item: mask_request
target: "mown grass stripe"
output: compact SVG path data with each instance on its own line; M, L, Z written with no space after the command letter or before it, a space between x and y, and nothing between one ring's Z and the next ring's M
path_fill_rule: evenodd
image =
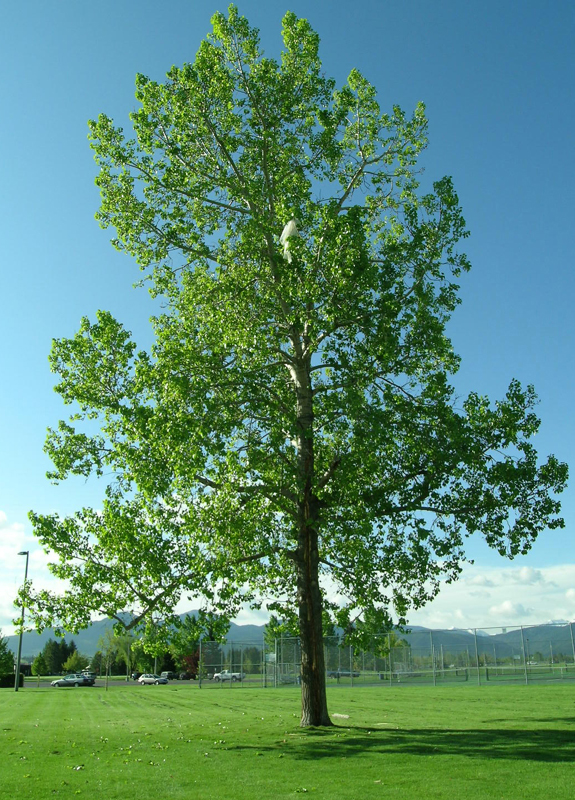
M328 699L337 724L333 728L304 730L299 727L299 696L291 691L257 690L222 694L172 686L148 688L125 686L106 692L102 689L30 690L0 693L0 756L3 796L25 798L92 796L94 791L110 800L125 798L127 791L141 800L163 798L209 800L221 795L236 800L298 797L302 794L333 800L364 798L496 798L534 800L552 791L554 798L572 798L575 769L575 705L570 687L484 687L463 692L429 687L380 691L373 689L333 690Z

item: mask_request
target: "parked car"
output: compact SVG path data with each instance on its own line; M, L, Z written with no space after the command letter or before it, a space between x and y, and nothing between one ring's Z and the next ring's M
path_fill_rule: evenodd
M241 681L245 679L246 675L245 673L237 672L231 672L227 670L222 671L214 674L212 679L216 682L230 681L234 682Z
M183 671L179 673L179 680L195 680L196 678L196 674L194 673L189 672L185 671Z
M165 678L169 681L170 680L175 680L179 679L179 678L178 674L172 671L163 671L161 674L161 678Z
M51 686L58 687L66 687L93 686L95 682L95 678L79 673L69 674L59 679L57 679L51 682Z
M327 678L334 678L338 679L344 677L352 677L356 678L360 676L360 671L352 671L344 669L339 669L337 670L331 670L327 672Z
M142 685L149 684L156 684L154 685L163 684L167 684L168 680L164 677L155 674L149 673L144 673L138 678L138 682Z
M132 680L137 681L140 677L143 674L137 671L134 671L131 676L132 678Z

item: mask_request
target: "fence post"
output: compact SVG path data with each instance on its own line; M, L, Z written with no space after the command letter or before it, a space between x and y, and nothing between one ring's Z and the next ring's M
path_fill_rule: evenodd
M202 670L203 666L202 657L202 639L200 635L199 646L199 653L198 670L199 688L202 689Z
M265 633L262 637L262 680L263 688L267 688L267 671L266 652Z
M298 685L301 685L301 641L299 637L295 637L295 655L297 658L297 663L299 667L298 678Z
M476 659L477 675L477 679L478 685L481 685L480 676L480 668L478 651L477 636L477 630L478 629L474 628L474 637L475 647Z
M392 684L392 657L391 640L391 636L389 632L388 634L388 640L389 656L388 660L389 666L389 681L390 687Z
M433 676L433 685L436 686L436 676L435 663L434 652L433 637L433 633L430 629L430 641L431 653L431 657Z
M275 657L274 672L274 689L278 689L278 637L274 638L275 653L276 659Z
M571 622L570 621L569 626L571 639L573 655L574 659L574 666L575 664L575 645L573 633L573 623Z
M528 685L528 676L527 663L525 645L524 632L522 624L521 627L521 634L522 646L524 665L525 680L525 684Z
M351 686L353 689L353 646L350 645L350 651L349 655L350 665L350 676Z

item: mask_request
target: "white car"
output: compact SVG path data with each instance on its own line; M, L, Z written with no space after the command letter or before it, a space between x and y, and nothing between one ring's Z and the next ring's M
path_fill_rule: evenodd
M231 681L233 682L242 681L245 679L246 675L245 673L237 672L233 673L227 670L222 671L214 674L212 679L216 682Z
M167 679L152 673L145 673L138 678L138 682L142 685L149 684L153 684L157 685L160 684L169 684Z

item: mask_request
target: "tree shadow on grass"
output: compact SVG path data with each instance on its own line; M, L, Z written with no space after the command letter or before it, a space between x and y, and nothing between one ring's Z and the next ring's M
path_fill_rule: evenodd
M462 729L415 729L383 730L355 727L334 727L327 729L313 729L302 732L302 737L273 745L253 747L240 745L231 749L281 752L285 756L299 760L356 757L391 754L427 757L432 756L462 756L475 759L500 759L545 762L575 762L575 738L571 731L555 729L534 730L530 729L490 729L486 730Z
M529 721L532 723L558 723L574 725L575 727L575 717L571 716L572 717L553 717L537 718L529 717ZM495 722L492 719L491 722Z

